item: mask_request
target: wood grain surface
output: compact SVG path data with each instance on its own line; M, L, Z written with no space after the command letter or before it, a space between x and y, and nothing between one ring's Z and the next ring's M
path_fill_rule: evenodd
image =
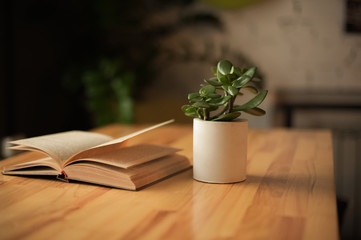
M162 239L308 239L326 240L338 239L338 231L331 135L329 131L269 129L271 130L250 130L248 138L248 172L246 181L235 184L208 184L192 180L192 170L188 170L135 192L75 182L66 183L50 178L17 177L0 175L0 239ZM192 160L192 127L173 124L140 136L135 141L130 141L129 145L144 142L168 145L185 149L181 152ZM127 134L144 126L134 126L111 125L95 130L116 137ZM26 153L0 161L0 167L14 163L34 159L39 154L33 153Z

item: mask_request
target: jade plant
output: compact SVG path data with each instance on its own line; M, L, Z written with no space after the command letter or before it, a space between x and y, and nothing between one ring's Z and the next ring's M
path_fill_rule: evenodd
M222 60L218 62L217 66L212 68L214 76L206 80L198 92L188 94L189 105L182 106L182 109L186 116L197 118L208 121L230 121L240 116L242 111L252 115L261 116L266 113L264 110L258 107L264 100L268 92L267 90L260 91L251 83L257 80L255 76L256 72L256 67L246 68L235 67L229 60ZM246 90L256 95L253 98L241 105L236 105L235 102L236 98L244 94L241 90Z

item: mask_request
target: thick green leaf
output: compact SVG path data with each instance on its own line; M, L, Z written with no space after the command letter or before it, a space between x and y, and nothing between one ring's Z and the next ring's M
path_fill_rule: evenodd
M238 94L239 90L236 88L232 86L228 86L228 90L227 90L230 95L232 96L236 96Z
M230 82L236 81L235 80L239 77L235 74L229 74L227 75L226 75Z
M221 116L215 119L212 120L214 121L230 121L240 116L242 114L239 112L231 112L233 113L229 113Z
M232 86L238 88L238 89L241 88L247 84L251 79L251 77L247 75L243 74L245 75L243 75L235 80L232 84Z
M230 79L226 76L225 75L221 77L220 76L219 80L222 84L223 86L227 86L231 85L231 83Z
M199 98L194 98L190 100L189 99L189 103L194 104L196 102L203 101L203 99Z
M216 89L214 86L210 85L206 85L202 87L199 91L200 96L206 96L212 93L215 93Z
M257 68L255 67L253 67L249 69L244 73L244 75L248 75L249 77L253 78L255 74Z
M184 105L183 107L182 105L182 110L185 114L186 116L193 117L198 117L197 110L197 108L189 105Z
M223 104L224 104L230 100L231 98L231 96L224 96L221 102Z
M266 111L260 108L256 107L251 109L246 110L242 110L245 112L252 115L257 116L262 116L266 114Z
M200 96L200 94L198 93L191 93L189 94L188 95L188 100L191 100Z
M216 76L218 80L219 82L221 78L223 76L224 76L222 73L217 70L216 75Z
M231 72L232 66L233 66L231 62L227 60L223 60L219 62L218 63L217 68L217 72L218 72L224 75L232 73Z
M213 99L217 99L222 97L222 95L216 93L212 93L208 95L208 97Z
M225 96L220 98L214 99L208 102L209 105L215 106L219 106L223 105L227 103L231 97L232 96Z
M222 83L218 81L217 77L213 77L205 81L209 84L215 86L221 86L222 84Z
M182 107L182 111L185 112L192 111L190 110L195 108L194 107L189 105L183 105Z
M213 105L211 105L209 109L209 111L214 111L218 109L220 107Z
M196 102L191 106L194 106L200 108L208 108L211 106L209 104L203 101L198 101L200 102Z
M237 75L237 77L239 77L243 74L240 68L239 67L235 67L233 73Z
M222 98L214 98L216 99L212 99L207 102L208 104L213 105L217 105L218 107L218 103L219 103L224 99Z
M233 109L235 111L243 111L254 108L261 104L265 98L268 92L267 90L264 90L261 92L249 101L246 103L240 106L238 105L234 106Z
M217 77L217 67L212 67L211 70L215 77L216 75Z
M202 108L198 108L197 111L198 118L204 119L203 118L204 109Z
M251 81L254 76L256 71L256 67L253 67L249 69L233 82L232 86L236 87L237 88L241 88L246 85L249 81ZM243 71L244 71L244 69L240 70Z

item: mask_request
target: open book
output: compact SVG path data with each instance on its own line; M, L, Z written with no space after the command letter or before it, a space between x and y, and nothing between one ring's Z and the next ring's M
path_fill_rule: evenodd
M82 131L72 131L47 135L9 142L15 146L9 147L12 149L36 151L44 153L44 158L15 165L5 167L2 174L17 175L53 175L62 180L68 181L70 179L124 189L135 190L190 167L190 164L187 158L176 153L180 150L172 147L147 144L143 144L126 147L125 141L138 135L174 121L170 120L116 139L110 137L102 134Z

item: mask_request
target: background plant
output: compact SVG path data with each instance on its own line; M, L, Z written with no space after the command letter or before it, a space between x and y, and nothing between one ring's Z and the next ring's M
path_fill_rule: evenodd
M235 67L229 60L223 60L218 62L217 66L212 69L214 76L204 81L207 83L202 85L198 92L188 94L188 98L190 105L184 105L182 109L186 116L198 118L209 121L230 121L240 116L242 111L253 115L260 116L264 115L266 111L258 107L264 100L268 92L267 90L260 91L251 83L258 80L255 77L256 71L256 67L248 68L250 69ZM242 90L246 90L257 95L247 102L241 105L236 105L235 102L236 98L243 95Z
M93 113L94 122L98 126L116 122L129 123L133 122L133 102L132 95L134 84L134 76L133 72L125 71L122 67L123 65L121 59L113 59L113 60L104 58L99 61L98 68L97 68L83 72L82 78L85 88L85 92L87 107L91 113Z

